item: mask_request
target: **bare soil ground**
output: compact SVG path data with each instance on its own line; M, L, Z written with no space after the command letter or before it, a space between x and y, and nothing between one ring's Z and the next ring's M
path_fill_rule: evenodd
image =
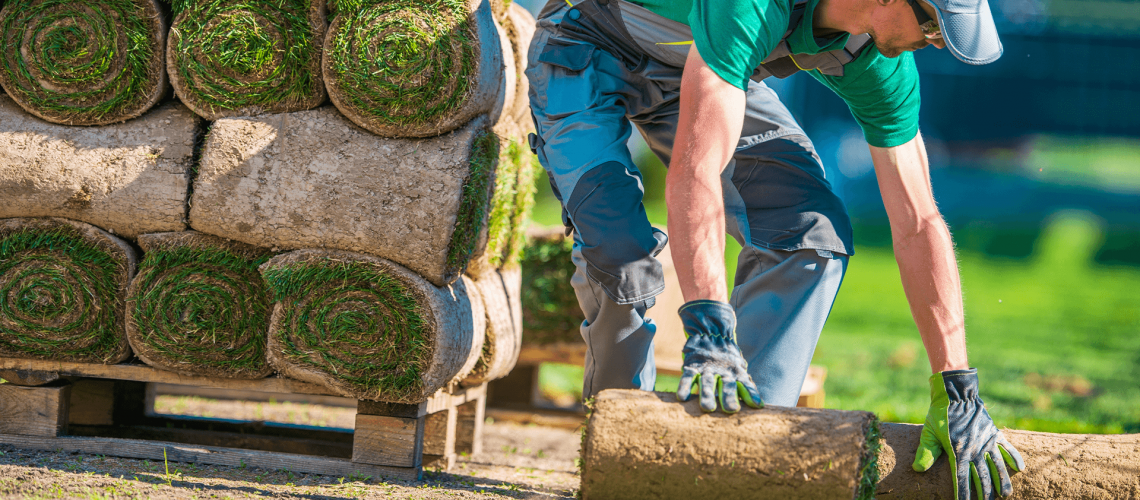
M79 454L22 450L0 444L0 498L73 498L96 499L140 498L208 499L263 497L321 499L361 498L428 499L505 498L537 499L574 498L579 486L576 462L580 443L580 432L540 426L490 422L484 427L484 453L461 457L451 473L427 469L420 482L388 481L374 478L338 477L267 470L130 459ZM300 403L220 401L186 396L159 396L155 411L162 413L281 422L336 427L352 427L354 409Z

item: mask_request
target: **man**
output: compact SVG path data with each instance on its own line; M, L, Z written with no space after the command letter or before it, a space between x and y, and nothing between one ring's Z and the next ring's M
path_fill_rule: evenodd
M686 304L679 310L687 338L678 398L685 401L696 387L703 410L734 412L744 403L794 406L820 333L853 253L850 221L841 200L833 193L812 144L763 79L805 71L844 98L866 136L891 226L895 252L912 313L930 357L932 400L914 468L925 471L945 451L955 475L957 498L991 498L1012 493L1007 466L1023 471L1025 462L995 427L978 396L976 372L967 365L961 290L951 237L932 197L925 149L918 133L919 86L911 51L935 44L971 65L996 61L1002 51L986 0L708 0L551 0L540 14L527 71L536 132L531 141L563 206L563 222L574 231L574 289L586 317L581 330L587 345L585 397L607 388L653 389L655 378L652 343L656 327L643 317L664 285L661 267L654 257L669 239L646 221L640 176L626 146L633 122L668 169L666 196L674 260ZM724 229L743 245L731 300L725 295Z

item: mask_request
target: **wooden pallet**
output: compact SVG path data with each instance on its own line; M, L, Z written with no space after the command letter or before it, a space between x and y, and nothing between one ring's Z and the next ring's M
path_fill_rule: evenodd
M183 376L135 363L108 365L0 358L0 377L10 382L0 385L0 443L23 448L77 452L135 458L259 468L342 476L382 477L407 480L420 480L425 463L450 470L459 452L480 453L487 385L439 392L421 404L399 404L358 401L354 430L205 418L157 415L152 412L156 383L241 393L336 396L323 387L280 377L251 380L241 380Z

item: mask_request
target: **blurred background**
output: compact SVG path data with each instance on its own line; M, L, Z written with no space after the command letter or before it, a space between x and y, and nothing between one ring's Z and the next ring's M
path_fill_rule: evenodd
M971 365L979 367L982 395L999 426L1054 432L1110 433L1140 432L1140 83L1140 2L1129 0L990 0L1006 52L998 62L981 67L962 64L946 51L929 48L915 53L922 84L922 132L930 154L935 195L957 243L966 305L967 337ZM814 141L831 181L846 203L854 221L856 252L812 363L828 368L826 407L875 411L883 420L921 423L929 403L929 364L904 296L891 248L890 233L863 135L841 100L810 77L801 73L784 80L768 80ZM647 209L654 224L667 223L663 197L665 169L636 133L629 144L645 179ZM581 367L546 364L539 375L543 393L553 398L581 393ZM542 175L534 224L558 225L559 206ZM731 284L739 246L730 237L726 260ZM676 390L676 377L659 377L658 390ZM536 14L544 1L516 0Z

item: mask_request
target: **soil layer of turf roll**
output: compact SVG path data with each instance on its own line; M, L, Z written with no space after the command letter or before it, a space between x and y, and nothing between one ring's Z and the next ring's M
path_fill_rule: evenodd
M502 41L487 0L339 0L325 43L322 65L323 76L332 102L351 120L369 131L385 137L428 137L454 130L479 115L489 114L492 122L497 121L507 100Z
M34 115L50 122L69 125L106 125L137 117L156 104L165 92L167 82L164 64L164 53L167 29L164 17L155 0L9 0L0 11L0 84L21 107Z
M480 118L447 135L428 139L391 139L379 137L355 126L329 105L314 110L249 118L226 118L215 122L206 141L190 209L190 225L196 230L256 245L289 250L320 247L365 253L389 259L410 268L440 287L452 282L461 274L476 251L478 236L485 224L492 179L499 157L499 142Z
M162 104L143 116L125 123L99 127L73 127L47 123L24 112L7 96L0 95L0 217L56 216L86 222L127 238L150 232L177 231L185 229L191 174L194 167L195 143L200 134L201 119L177 102Z
M502 273L493 269L473 278L474 287L478 289L483 302L487 320L486 338L478 361L471 372L463 379L464 385L476 385L506 376L516 364L521 348L521 326L515 319L521 317L521 311L515 314L520 302L510 300L510 291L518 289L519 273ZM517 283L508 283L512 279Z
M674 393L610 389L599 393L583 439L581 497L585 499L728 498L753 498L797 500L834 499L870 500L875 494L878 481L879 420L869 412L767 406L761 409L744 408L732 416L723 412L705 413L700 409L697 396L679 404Z
M273 373L266 359L266 340L272 301L258 267L272 256L269 250L191 231L141 235L137 241L145 253L137 275L132 282L127 299L126 331L134 353L149 365L181 374L233 378L260 378Z
M274 257L259 268L275 298L269 333L269 362L278 372L292 378L326 386L344 396L359 399L415 404L423 401L474 366L481 351L486 325L481 300L471 300L471 282L464 278L447 287L437 287L403 267L381 258L333 250L301 250Z
M178 97L197 114L209 120L216 120L222 117L277 113L310 109L324 102L326 94L320 73L321 52L326 29L324 0L173 0L174 18L166 60L168 72Z
M131 352L124 330L124 298L137 261L135 252L126 242L88 224L57 218L0 218L0 356L65 361L115 364L128 358Z

